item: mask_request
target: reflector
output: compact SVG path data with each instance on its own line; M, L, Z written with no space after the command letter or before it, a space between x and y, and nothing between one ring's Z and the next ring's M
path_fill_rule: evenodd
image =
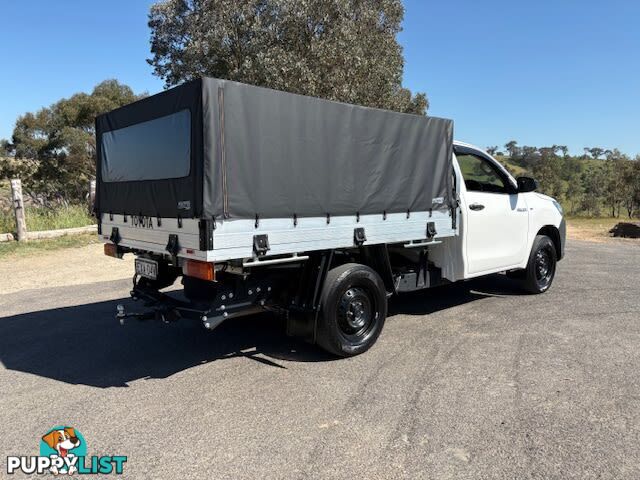
M111 243L107 243L105 244L104 245L104 254L115 258L119 258L117 245Z
M213 263L193 260L187 260L183 265L183 271L184 275L197 278L204 280L211 281L215 281L215 272Z

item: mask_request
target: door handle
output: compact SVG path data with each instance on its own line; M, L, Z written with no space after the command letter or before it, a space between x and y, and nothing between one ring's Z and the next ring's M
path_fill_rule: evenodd
M469 207L471 210L478 211L482 210L486 207L484 205L476 203L472 203L474 204L469 205Z

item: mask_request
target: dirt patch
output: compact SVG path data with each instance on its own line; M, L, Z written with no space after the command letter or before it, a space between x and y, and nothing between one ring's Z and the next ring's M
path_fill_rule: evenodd
M27 256L11 256L0 260L0 293L11 293L23 290L60 286L89 284L95 282L114 280L133 277L134 268L133 263L134 255L127 255L121 260L103 255L103 244L92 244L76 248L51 251L35 252Z
M598 243L624 243L640 245L640 240L636 239L618 238L613 238L609 232L619 220L614 218L571 218L567 220L567 235L570 240L580 240Z
M603 243L611 240L611 237L601 232L588 228L567 224L567 235L568 239L573 240L591 241L594 242Z

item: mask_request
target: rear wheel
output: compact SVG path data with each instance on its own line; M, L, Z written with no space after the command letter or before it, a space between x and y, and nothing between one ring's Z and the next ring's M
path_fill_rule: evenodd
M339 266L329 271L324 282L320 305L317 340L321 347L333 354L344 357L357 355L366 351L375 343L383 328L387 312L387 298L383 281L377 273L367 266L352 263Z
M549 289L555 276L556 269L557 255L553 241L549 237L542 235L537 235L534 241L527 266L525 270L524 287L528 292L536 294L543 293Z

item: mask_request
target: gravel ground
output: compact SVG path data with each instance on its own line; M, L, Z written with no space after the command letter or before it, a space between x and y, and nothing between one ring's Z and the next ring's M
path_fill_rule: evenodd
M133 255L127 255L122 259L116 259L103 255L103 244L91 244L76 248L37 252L27 256L11 256L0 260L0 294L17 292L36 288L41 289L58 286L70 286L83 285L103 281L122 279L129 279L133 278L134 260Z
M391 302L391 315L376 346L363 356L337 361L310 346L284 336L282 323L268 314L233 321L210 333L186 322L168 326L135 322L120 328L113 316L115 305L128 295L129 281L105 279L107 263L78 263L79 272L95 272L95 283L47 288L49 272L33 270L43 288L0 289L0 386L1 455L37 455L39 438L53 425L68 424L80 430L87 440L89 455L114 454L129 456L123 478L365 478L640 479L640 250L636 244L598 244L571 242L551 292L541 296L524 296L502 275L401 297Z

